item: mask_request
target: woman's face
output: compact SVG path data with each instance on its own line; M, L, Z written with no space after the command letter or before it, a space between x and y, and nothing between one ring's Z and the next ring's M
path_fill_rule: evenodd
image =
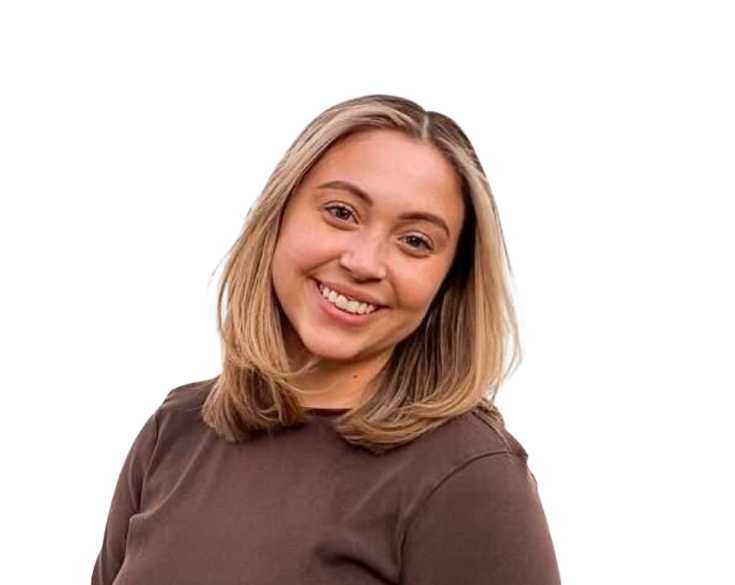
M285 332L287 340L292 339L303 350L331 361L360 361L388 353L419 326L452 263L465 213L458 176L438 151L395 130L378 129L355 133L329 148L292 194L283 213L272 268L274 290L291 329ZM324 283L334 292L324 291L332 300L325 299L319 288ZM372 307L350 301L367 301Z

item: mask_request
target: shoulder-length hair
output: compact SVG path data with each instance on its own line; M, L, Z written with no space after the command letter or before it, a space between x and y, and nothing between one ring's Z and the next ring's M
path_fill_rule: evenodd
M378 453L400 446L470 410L496 430L505 423L494 401L498 388L521 362L521 350L509 283L512 272L496 207L486 175L469 139L452 119L401 97L378 94L349 99L323 111L300 133L271 174L262 193L248 211L241 234L231 248L220 283L217 307L217 324L222 346L222 372L215 378L202 407L203 420L222 438L231 442L244 440L250 433L303 423L312 416L297 398L300 392L288 379L313 368L320 358L314 357L297 370L286 356L282 324L286 318L278 302L271 282L271 264L279 232L282 213L292 192L322 155L338 141L364 129L396 129L439 150L459 175L466 212L453 263L417 330L396 345L389 360L370 384L370 398L335 418L334 427L344 440Z

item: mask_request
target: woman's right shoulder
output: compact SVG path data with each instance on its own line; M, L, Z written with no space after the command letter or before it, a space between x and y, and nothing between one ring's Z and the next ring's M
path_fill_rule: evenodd
M217 377L210 379L187 383L176 387L168 391L162 404L160 409L173 410L188 410L194 407L200 407L210 390Z
M200 422L204 424L201 418L201 408L217 377L210 379L187 383L169 390L155 414L158 421L159 427L181 424L189 424L193 422Z

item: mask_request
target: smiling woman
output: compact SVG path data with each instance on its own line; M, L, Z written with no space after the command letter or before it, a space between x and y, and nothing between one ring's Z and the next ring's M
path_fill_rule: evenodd
M460 183L452 167L436 148L399 131L380 129L355 133L335 144L316 163L290 197L283 214L278 241L273 255L272 272L275 293L284 312L288 355L320 356L321 368L294 380L303 393L301 401L306 405L356 405L368 399L366 384L386 365L397 344L406 339L419 327L452 263L465 213ZM344 314L350 305L347 298L358 299L383 307L381 311L359 316ZM330 303L310 302L314 280L326 285L334 293ZM322 310L324 304L337 309Z
M498 215L484 171L465 133L449 118L398 96L369 95L332 106L310 123L288 150L249 213L224 270L216 315L223 346L222 372L214 378L173 388L136 438L121 471L93 575L95 584L213 583L428 584L432 583L553 585L560 582L554 548L525 449L508 430L493 400L499 387L520 360L517 327L509 287L510 269Z

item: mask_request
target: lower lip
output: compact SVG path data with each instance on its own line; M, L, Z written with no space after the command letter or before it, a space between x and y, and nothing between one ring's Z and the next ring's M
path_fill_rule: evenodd
M319 282L312 280L317 297L318 306L329 316L342 324L352 326L363 325L369 322L385 309L385 307L381 307L369 314L352 314L341 310L331 303L326 300L319 289Z

